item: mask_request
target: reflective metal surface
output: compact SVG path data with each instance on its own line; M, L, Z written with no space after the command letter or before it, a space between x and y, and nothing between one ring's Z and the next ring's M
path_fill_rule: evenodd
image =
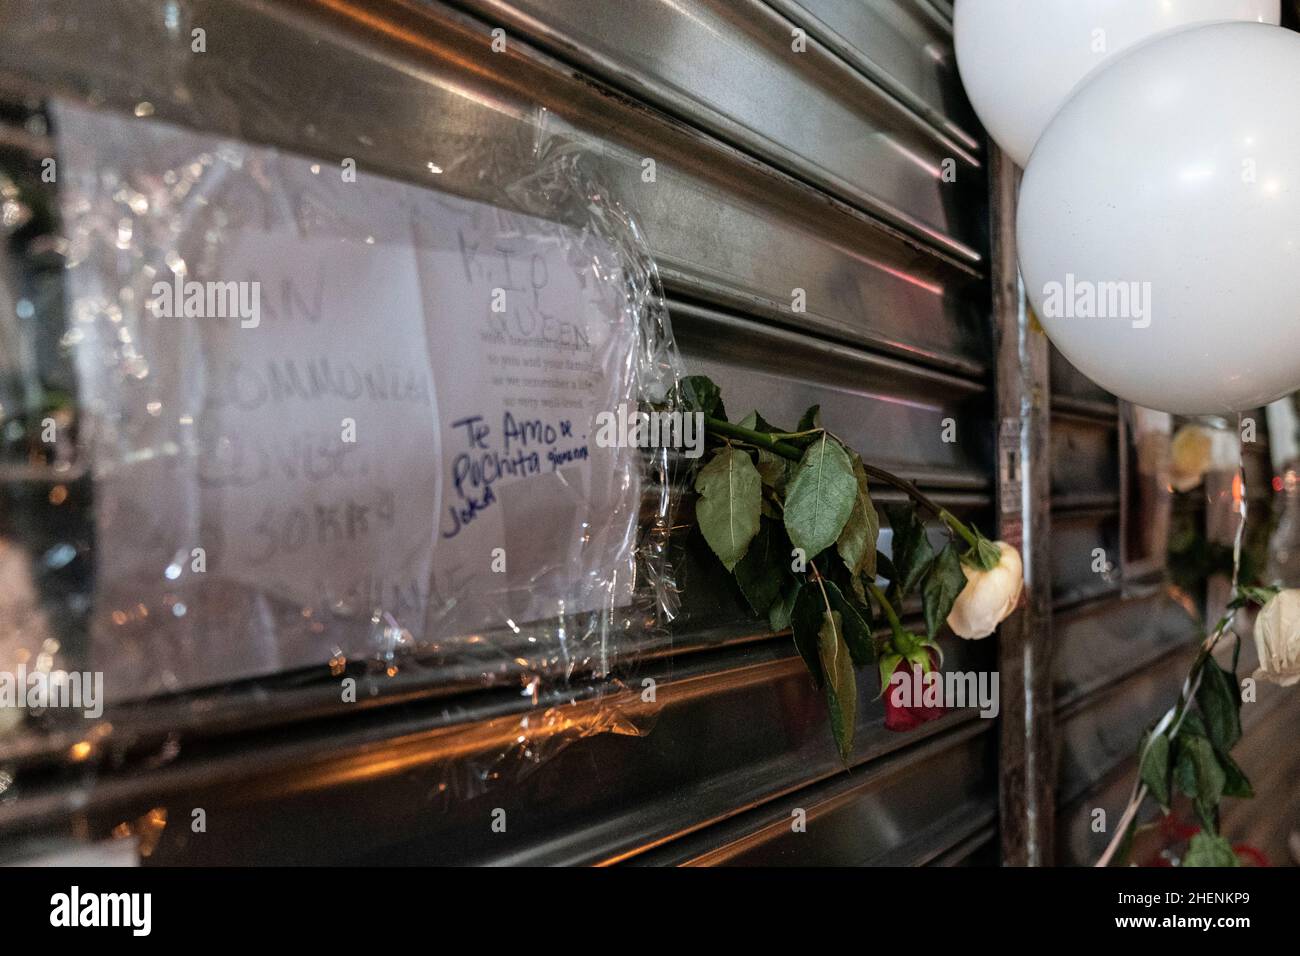
M987 724L978 723L879 761L870 775L842 774L728 821L696 839L689 836L648 854L643 863L697 866L736 865L753 866L887 866L932 864L956 850L943 864L951 865L986 842L995 820L991 805L996 793L997 773L995 735Z
M462 0L464 5L490 19L521 31L601 77L670 112L974 264L982 261L983 222L975 215L984 181L974 147L923 121L811 38L802 45L792 23L758 0L609 0L596 4L580 0ZM871 27L860 16L854 20L863 30Z
M978 273L965 255L922 251L915 239L740 153L715 138L602 88L518 40L493 54L488 26L439 5L377 0L345 6L325 0L284 0L274 3L195 1L202 20L219 26L224 42L186 65L194 84L212 89L212 95L185 108L157 103L157 117L330 158L349 156L360 166L413 182L428 183L431 160L443 169L436 186L482 199L472 169L457 169L449 160L466 141L518 142L529 135L529 120L544 111L548 125L591 143L613 188L638 214L669 286L704 299L975 376L988 366L988 342L979 302ZM73 0L4 0L0 12L8 23L69 13L68 29L34 44L19 30L0 39L0 80L13 91L41 96L58 91L130 112L149 89L166 86L169 66L146 51L166 42L163 23L149 0L111 0L94 20L69 15L81 7ZM981 176L971 174L959 183L968 192L951 204L976 224L982 222ZM243 75L256 63L256 79L243 93L224 78ZM794 289L805 290L806 312L792 312ZM643 182L644 159L656 161L654 182ZM881 172L864 167L858 178L875 182ZM134 64L128 73L115 68L123 57ZM894 165L912 161L891 150Z
M868 3L857 21L844 3L646 2L630 7L546 0L445 5L411 0L196 0L187 6L223 39L184 67L202 98L176 104L159 95L175 66L150 55L168 29L153 0L104 0L90 18L79 0L0 0L0 97L36 102L55 93L124 113L156 98L157 118L319 156L421 184L439 167L437 187L483 199L475 170L451 162L464 142L499 142L501 163L529 147L532 122L590 146L609 185L637 214L659 263L688 368L717 377L739 415L752 405L790 422L818 401L835 431L926 486L941 503L991 529L994 486L993 347L989 324L987 175L950 68L946 5L917 0ZM906 736L883 731L875 675L861 675L858 741L847 776L830 747L825 708L788 642L748 614L724 574L685 543L683 609L669 645L648 649L646 673L659 680L661 709L649 735L603 733L581 738L522 776L475 780L482 797L452 802L442 785L457 775L486 775L480 759L523 714L552 711L580 726L585 699L528 701L512 689L481 689L457 672L361 685L380 692L353 708L294 677L223 689L198 715L155 700L130 717L121 748L93 773L52 766L68 739L9 756L32 772L0 812L5 852L56 832L98 836L160 807L178 819L202 805L212 820L238 820L220 840L188 841L184 827L166 828L150 862L814 862L956 863L989 857L998 806L994 724L961 711ZM947 641L946 668L986 671L997 667L994 642ZM795 804L812 808L809 840L791 843L771 827ZM506 809L513 840L494 841L490 812ZM505 51L492 52L490 30L499 21L512 26ZM796 55L789 42L795 25L808 23L809 49ZM954 159L957 182L942 182L943 159ZM46 34L30 26L52 18L65 28ZM956 423L957 441L941 440L944 420Z
M934 486L990 491L991 456L986 429L990 399L984 386L950 375L925 370L844 347L814 341L788 331L762 326L712 310L680 305L672 308L678 343L690 367L715 378L723 387L729 409L739 417L756 407L771 421L795 422L811 404L823 404L825 425L855 447L871 447L873 462ZM945 420L953 421L952 441L945 441Z
M793 22L805 27L822 42L923 117L974 152L981 148L980 129L959 82L953 45L951 20L925 3L912 0L766 0Z

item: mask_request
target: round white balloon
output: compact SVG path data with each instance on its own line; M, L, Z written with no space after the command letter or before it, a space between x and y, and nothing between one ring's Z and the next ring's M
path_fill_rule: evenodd
M1021 269L1027 293L1049 337L1068 360L1103 387L1139 405L1181 414L1223 413L1256 408L1300 387L1300 58L1300 35L1281 28L1251 23L1224 23L1185 30L1153 41L1114 61L1079 90L1047 128L1025 172L1020 193L1017 229Z
M1245 20L1279 24L1281 0L956 0L954 32L958 68L972 105L992 137L1019 165L1024 166L1044 129L1083 78L1121 51L1164 32L1211 21Z

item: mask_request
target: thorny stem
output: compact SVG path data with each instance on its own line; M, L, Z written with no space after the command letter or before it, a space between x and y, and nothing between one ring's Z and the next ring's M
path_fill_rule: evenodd
M913 483L882 468L863 462L863 470L868 476L891 486L907 494L910 498L929 511L973 548L977 546L977 538L970 528L919 490ZM705 417L706 430L719 436L736 439L748 444L764 449L796 463L802 460L804 452L796 446L778 440L767 434L711 417Z
M1210 660L1219 640L1228 632L1235 617L1235 610L1225 615L1219 622L1214 632L1206 638L1184 682L1182 692L1177 703L1157 725L1157 729L1168 720L1168 730L1160 730L1172 741L1181 725L1188 706L1199 688L1205 664ZM1099 868L1107 867L1133 825L1136 815L1149 793L1149 789L1145 783L1140 783L1140 775L1113 838L1095 865ZM1138 765L1139 775L1149 747L1157 735L1153 731L1139 756Z
M1132 794L1114 836L1095 866L1106 868L1124 840L1150 790L1146 784L1140 782L1141 769L1151 743L1157 735L1155 731L1165 732L1172 742L1180 728L1188 706L1199 689L1205 667L1222 637L1231 630L1238 608L1230 607L1204 641L1186 678L1178 702L1156 726L1139 755L1138 766L1139 780L1135 782ZM1238 524L1234 541L1231 596L1233 601L1239 599L1239 578L1241 563L1241 552L1247 513L1244 466L1238 465L1240 496L1238 507ZM1162 729L1167 720L1168 730Z

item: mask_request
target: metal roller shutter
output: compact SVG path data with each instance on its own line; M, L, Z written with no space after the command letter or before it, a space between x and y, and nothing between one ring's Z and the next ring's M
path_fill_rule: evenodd
M327 157L350 155L369 168L418 182L431 144L467 133L510 138L534 108L595 144L607 176L641 222L661 269L679 342L689 368L715 376L733 402L793 417L814 401L826 407L830 425L954 509L993 526L994 356L990 325L988 172L980 138L954 73L949 5L913 0L852 4L830 0L639 2L322 2L196 2L196 14L220 21L225 39L194 64L196 85L222 89L222 107L162 118ZM232 692L203 720L181 727L163 705L139 716L140 737L181 730L187 742L178 760L148 773L102 774L75 823L65 816L78 783L51 770L42 794L0 808L6 830L30 834L76 827L95 833L166 802L238 810L240 833L201 844L164 834L153 862L715 862L954 863L996 856L998 797L996 723L956 713L910 736L882 731L878 703L863 708L853 772L844 774L827 743L824 711L786 637L769 634L709 581L716 571L687 557L685 605L663 673L656 730L642 739L604 734L577 742L515 786L432 812L428 781L484 746L488 719L524 706L512 695L451 687L425 676L391 701L349 719L328 715L325 696L307 687L274 700ZM4 48L0 66L10 94L98 89L109 108L127 108L164 77L159 62L141 54L124 76L98 50L143 51L159 28L148 3L113 0L100 16L69 31L56 57ZM824 823L808 841L784 841L774 826L793 804ZM502 851L479 821L489 806L506 806L522 836ZM955 642L952 667L993 668L994 644ZM490 29L507 29L508 50L486 62ZM939 441L945 418L958 422L958 442ZM792 311L794 289L806 290L807 311ZM644 158L657 165L653 184L640 178ZM255 69L256 84L231 80ZM473 194L472 181L446 185Z
M1090 862L1106 842L1087 825L1092 807L1118 808L1126 795L1138 732L1177 692L1193 622L1167 590L1164 569L1126 557L1128 438L1121 406L1048 351L1023 310L1013 253L1014 172L985 142L957 81L947 0L194 0L186 8L222 26L224 41L191 65L193 86L214 91L211 103L161 109L159 118L330 159L344 156L400 180L426 183L430 150L469 137L517 140L540 109L554 128L591 143L605 177L638 218L659 265L679 346L689 369L715 378L733 407L791 419L820 402L830 427L958 514L1021 543L1030 573L1028 608L989 642L946 641L949 668L1002 672L1002 716L994 721L959 710L906 736L885 732L873 675L862 676L857 744L847 773L830 746L825 711L788 639L754 620L695 541L683 542L683 607L669 648L655 649L642 668L660 683L653 733L584 737L516 781L469 800L448 799L437 783L476 770L530 703L512 690L483 690L453 674L406 674L351 712L339 713L332 686L229 687L203 714L159 700L123 728L139 743L91 786L60 762L62 741L47 741L15 756L28 777L22 800L0 802L0 832L21 842L56 834L97 837L156 808L198 806L239 815L240 827L220 840L190 841L170 827L150 856L151 863L934 864ZM163 28L148 0L106 0L94 20L72 17L57 50L0 40L0 94L13 104L93 90L100 106L125 111L166 81L166 66L148 52ZM472 174L450 173L438 186L488 201ZM1248 773L1262 765L1273 736L1258 733L1241 761ZM141 758L174 735L184 743L175 759L153 767ZM512 840L498 842L484 821L495 807L508 810ZM1243 807L1242 824L1272 841L1267 820ZM1092 571L1094 548L1114 557L1114 573ZM806 810L810 832L792 838L792 810ZM47 16L73 13L76 0L47 0ZM510 38L504 53L489 52L495 28ZM957 423L957 442L940 439L947 419Z

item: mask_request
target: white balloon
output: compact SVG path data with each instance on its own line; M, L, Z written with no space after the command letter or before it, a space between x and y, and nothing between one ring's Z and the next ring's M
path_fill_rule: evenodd
M1047 334L1068 360L1103 387L1139 405L1180 414L1223 413L1257 408L1300 386L1300 35L1278 27L1248 23L1224 23L1190 29L1151 41L1112 62L1084 85L1052 121L1035 151L1022 181L1017 224L1020 264L1026 290Z
M1083 78L1121 51L1166 31L1214 21L1247 20L1279 24L1281 0L956 0L954 30L958 69L973 107L992 137L1020 166L1024 166L1043 130Z

